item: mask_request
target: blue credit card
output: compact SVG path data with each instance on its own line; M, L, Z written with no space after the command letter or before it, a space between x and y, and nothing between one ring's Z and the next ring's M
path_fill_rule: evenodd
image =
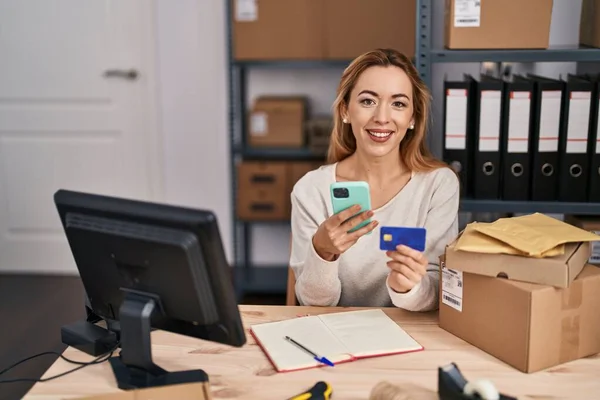
M426 229L418 227L394 227L382 226L380 229L380 250L391 251L395 250L398 245L405 245L411 248L422 252L425 250L426 238Z

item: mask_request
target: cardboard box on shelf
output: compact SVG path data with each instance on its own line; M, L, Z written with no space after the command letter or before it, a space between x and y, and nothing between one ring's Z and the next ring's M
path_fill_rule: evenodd
M237 214L239 219L256 221L263 220L285 220L291 218L291 202L290 198L291 192L296 182L309 172L324 164L319 161L244 161L238 165L238 179Z
M596 216L596 217L591 216L589 217L569 215L565 215L565 222L573 225L590 232L600 235L600 217ZM591 254L588 260L588 263L596 265L600 265L600 241L591 242Z
M326 57L330 59L352 59L365 52L379 48L393 48L403 53L410 58L415 56L416 0L325 0L325 9L325 49Z
M288 210L289 194L286 195L288 187L288 178L287 165L284 161L274 162L252 161L244 161L237 166L238 170L237 195L237 216L242 220L280 220L288 218Z
M441 264L439 323L440 327L522 372L532 373L578 359L600 353L600 321L597 310L600 303L600 268L587 264L568 289L491 277L459 271L460 265L446 262Z
M323 39L324 15L323 11L324 7L322 0L296 0L292 1L272 0L231 0L233 52L234 58L238 60L308 59L322 59L325 55L325 45Z
M579 41L581 45L592 47L600 48L600 0L583 0L580 21Z
M553 4L553 0L489 0L483 1L461 0L446 0L445 9L445 47L451 49L544 49L549 47L550 28Z
M308 102L306 98L298 96L260 96L255 101L248 117L248 143L254 147L304 147L305 141L304 124L307 118L308 108Z
M233 47L233 57L238 60L289 60L352 59L363 53L377 48L388 47L394 48L411 57L415 54L416 0L297 0L293 1L271 0L230 0L231 4L231 16Z

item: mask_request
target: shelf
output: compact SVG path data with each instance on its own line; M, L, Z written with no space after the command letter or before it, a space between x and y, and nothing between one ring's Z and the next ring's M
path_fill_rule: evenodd
M299 160L324 160L326 156L313 153L310 149L306 148L254 148L246 147L244 148L237 148L235 152L248 159L287 159L291 158Z
M492 49L488 50L462 50L432 49L430 52L430 58L431 62L443 63L458 62L565 62L600 62L600 49L596 48L578 47L556 47L548 49L526 49L520 50L500 49L496 50Z
M232 62L235 66L247 68L291 69L305 69L328 68L346 68L352 60L236 60Z
M252 294L286 294L288 274L288 266L266 266L254 265L250 268L238 267L233 270L235 286L237 292L243 295Z
M469 212L491 212L514 213L531 213L535 212L546 213L589 215L600 215L600 203L586 203L554 202L524 201L464 199L461 199L460 204L460 211Z
M511 213L531 213L535 212L546 213L585 215L600 215L600 203L584 202L586 203L549 201L521 201L499 200L467 199L460 199L459 212L488 212ZM249 220L240 221L248 224L257 225L290 225L290 219L282 220Z

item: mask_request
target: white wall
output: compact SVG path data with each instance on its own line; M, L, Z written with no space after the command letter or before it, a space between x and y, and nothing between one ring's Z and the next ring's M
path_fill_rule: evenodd
M229 256L232 250L228 243L231 237L231 211L227 113L228 92L226 46L226 21L224 0L156 0L158 33L158 60L162 105L162 127L165 143L165 183L168 202L211 208L217 212ZM248 91L249 105L254 97L263 93L298 93L310 95L314 113L329 113L341 69L317 70L256 70L248 75ZM289 226L256 226L253 253L255 262L269 264L286 264L288 255ZM554 1L550 39L551 45L569 45L577 43L581 0ZM466 72L477 74L481 66L476 63L463 64L433 64L434 134L440 135L442 80L444 75L455 78ZM541 63L537 65L513 65L516 72L531 72L553 76L575 71L575 63ZM438 48L443 46L443 1L434 0L433 42Z
M161 129L164 142L164 171L165 201L174 204L211 209L216 212L228 257L232 261L231 231L230 180L228 143L229 139L227 108L228 102L225 21L225 2L220 0L155 0L158 77Z

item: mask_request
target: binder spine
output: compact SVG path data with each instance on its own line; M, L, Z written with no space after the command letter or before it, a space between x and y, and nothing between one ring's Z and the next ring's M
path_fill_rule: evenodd
M531 199L537 201L553 201L558 199L558 179L559 171L558 167L559 143L561 128L563 101L563 90L558 88L545 88L538 86L536 90L536 123L532 140L534 140L533 149L533 163L531 193Z
M474 197L480 199L496 199L500 198L500 173L501 175L500 144L501 112L502 96L502 91L499 87L498 89L484 89L479 91L479 119L477 141L474 149L475 157L475 172Z
M469 135L467 126L468 120L469 96L469 91L463 82L447 82L445 85L445 92L444 115L445 122L444 127L444 151L443 158L446 163L458 174L461 185L461 192L463 196L470 196L471 192L470 176L471 170L469 163L468 151L470 146L468 146L468 139Z
M564 115L566 118L566 128L561 139L560 159L560 165L559 200L564 201L583 202L587 201L587 193L589 166L588 155L588 145L591 99L591 90L580 90L575 87L568 91L568 95L567 102L568 106L567 111Z
M503 194L503 198L507 200L528 200L530 189L530 172L531 174L529 151L530 153L530 121L531 99L531 91L527 90L517 90L515 88L508 90L506 98L507 105L506 110L506 115L502 117L506 120L507 128L505 133L506 137L503 155L503 172L502 176Z

